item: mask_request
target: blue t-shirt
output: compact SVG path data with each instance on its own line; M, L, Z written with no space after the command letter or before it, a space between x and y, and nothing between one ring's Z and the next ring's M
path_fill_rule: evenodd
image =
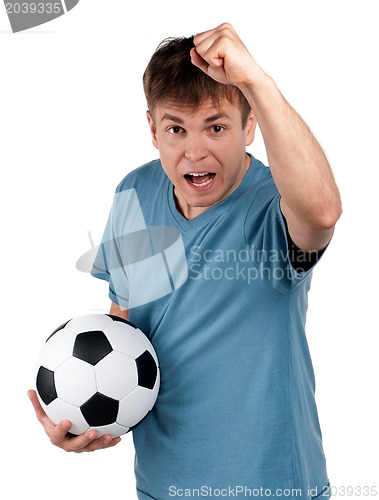
M173 186L163 171L159 160L152 161L128 174L118 186L102 243L91 274L109 282L109 295L112 301L129 309L129 320L145 332L156 349L161 369L161 387L155 406L142 423L133 430L138 499L164 499L181 496L193 498L217 496L267 498L278 496L296 499L328 498L328 479L314 394L315 388L314 374L305 334L305 321L312 269L302 273L291 265L285 222L280 210L280 197L268 168L251 156L251 164L240 185L228 198L191 220L185 219L176 207Z

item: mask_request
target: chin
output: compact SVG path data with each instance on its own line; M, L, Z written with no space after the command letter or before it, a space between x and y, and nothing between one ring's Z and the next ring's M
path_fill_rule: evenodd
M191 198L185 201L191 208L209 208L221 202L226 197L218 196L220 197L214 196L203 196L205 197L201 197Z

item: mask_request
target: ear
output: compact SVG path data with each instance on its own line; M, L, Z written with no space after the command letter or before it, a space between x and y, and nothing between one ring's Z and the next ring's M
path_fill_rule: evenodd
M157 136L156 134L156 130L153 117L152 116L149 110L145 112L147 113L146 114L149 126L152 138L152 142L155 148L159 149L158 144Z
M245 128L245 146L249 146L254 141L255 133L257 122L256 118L253 112L251 111L248 117Z

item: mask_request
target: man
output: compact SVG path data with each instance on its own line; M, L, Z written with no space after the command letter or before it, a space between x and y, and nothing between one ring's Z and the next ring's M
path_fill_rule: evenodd
M136 451L137 495L141 499L210 495L212 491L224 496L243 494L263 498L284 494L288 498L328 497L328 480L314 396L314 377L304 331L308 292L313 268L330 241L342 208L339 193L323 151L301 118L285 100L270 77L261 69L229 23L187 39L164 40L153 56L143 76L148 108L147 117L154 146L159 150L160 158L128 174L118 187L100 251L94 265L93 275L110 282L111 313L129 319L148 335L157 351L161 370L161 389L155 406L146 419L133 432ZM149 275L133 271L125 260L123 235L141 233L143 228L170 227L178 230L188 266L186 278L176 287L172 273L170 290L148 300L137 300L163 278L160 272L149 285ZM98 437L94 430L70 439L68 420L55 426L43 412L33 391L29 392L38 417L54 444L68 451L91 451L116 445L120 438ZM270 169L245 152L252 142L257 122L264 138Z

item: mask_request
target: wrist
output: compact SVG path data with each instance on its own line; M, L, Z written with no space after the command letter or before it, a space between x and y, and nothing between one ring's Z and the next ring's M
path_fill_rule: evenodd
M263 85L271 79L267 73L254 61L254 63L249 70L247 76L246 74L245 80L241 82L238 86L241 91L254 88Z
M275 107L278 99L281 95L279 90L274 81L262 68L258 67L258 69L242 84L237 87L241 90L253 110L257 108Z

